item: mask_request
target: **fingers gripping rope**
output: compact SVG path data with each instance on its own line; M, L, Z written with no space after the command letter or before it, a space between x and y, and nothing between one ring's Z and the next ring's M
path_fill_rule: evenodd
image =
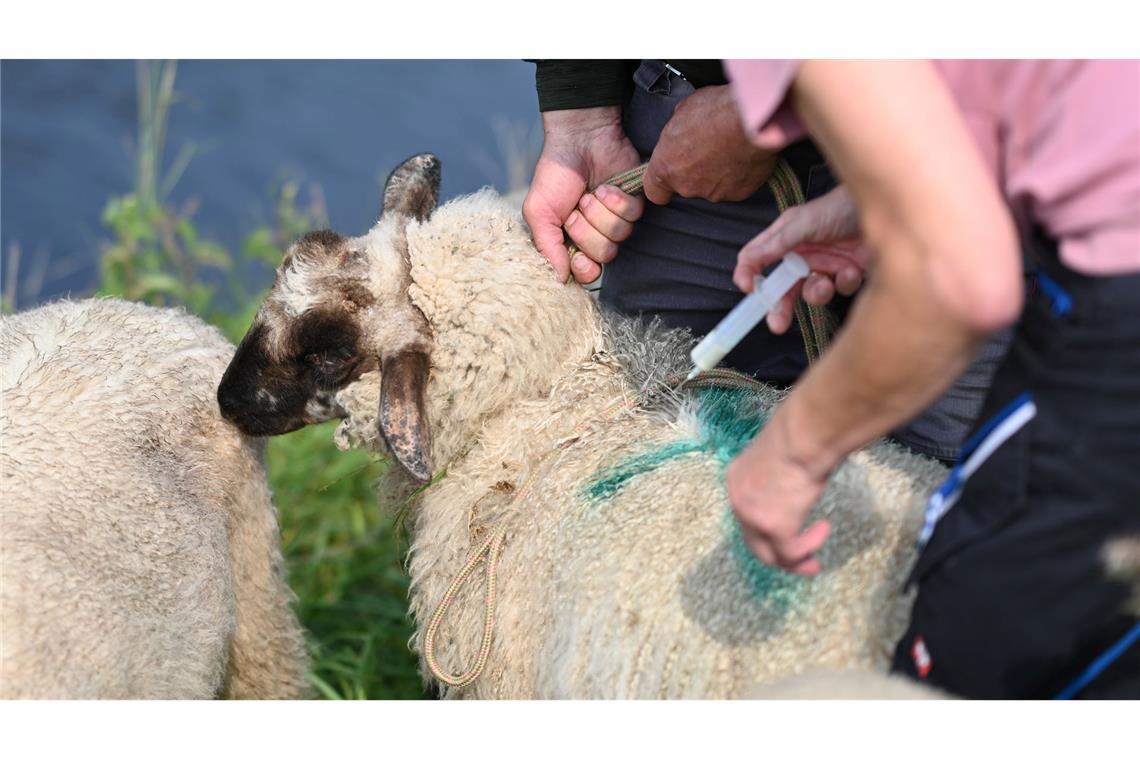
M814 363L826 349L836 328L835 319L825 306L819 306L806 303L801 297L796 299L795 312L809 363ZM805 196L795 173L785 160L781 159L766 183L772 192L781 213L791 207L805 203ZM645 163L614 176L602 183L615 186L628 195L641 195L644 190L644 174L649 164ZM573 258L580 248L571 241L568 246L569 258Z
M601 184L615 186L624 193L635 196L641 195L644 190L644 175L649 163L645 163L610 178ZM580 250L576 244L571 241L568 246L568 254L571 259Z

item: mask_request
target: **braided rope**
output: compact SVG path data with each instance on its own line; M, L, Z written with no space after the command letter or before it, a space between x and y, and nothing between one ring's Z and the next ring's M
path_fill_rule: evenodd
M814 364L826 349L837 327L835 319L826 306L807 304L800 296L795 303L795 314L800 330L809 364ZM805 202L805 197L797 177L785 160L781 159L770 176L768 184L776 200L778 209L782 213L792 206L801 205Z
M435 678L448 685L457 688L468 685L480 677L488 661L493 636L496 595L496 568L502 549L505 536L504 530L500 528L492 533L476 552L472 554L463 568L450 585L429 621L424 640L424 657L430 671ZM484 627L479 653L474 666L469 670L457 676L448 675L438 664L435 653L435 638L446 614L460 590L485 556L487 561Z
M692 379L683 379L677 385L678 390L696 390L714 388L721 388L750 391L765 390L767 386L749 375L738 371L725 368L716 368L702 372Z

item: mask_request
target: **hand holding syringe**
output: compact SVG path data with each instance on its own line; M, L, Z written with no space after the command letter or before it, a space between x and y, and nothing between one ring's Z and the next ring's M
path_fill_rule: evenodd
M687 378L691 379L701 372L714 368L765 316L798 282L809 274L810 270L804 259L794 252L789 252L769 276L765 278L758 275L754 278L754 289L692 350L691 357L694 367Z

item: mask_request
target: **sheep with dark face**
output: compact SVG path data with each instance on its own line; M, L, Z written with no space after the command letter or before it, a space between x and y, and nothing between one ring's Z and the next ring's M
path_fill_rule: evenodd
M423 389L427 380L430 333L423 315L408 301L409 271L404 229L410 220L425 220L438 203L439 163L433 156L422 156L405 163L389 178L381 222L367 238L350 239L329 231L314 232L299 239L286 254L272 292L240 346L219 387L218 400L224 414L252 435L276 435L332 418L335 414L334 393L367 372L382 366L385 386L382 418L389 444L401 463L420 481L429 478L427 432L423 408Z
M908 617L909 598L900 591L911 562L925 495L945 474L941 465L883 442L857 453L835 472L815 514L831 519L834 533L820 556L824 571L810 579L790 576L756 562L743 543L724 490L724 467L756 432L781 396L776 390L748 393L714 390L689 397L672 391L669 378L686 371L690 336L602 313L583 288L559 283L536 251L518 209L487 190L433 209L440 169L432 156L417 156L398 168L387 184L381 218L369 233L356 239L321 232L298 240L278 271L276 283L221 383L218 397L225 414L252 434L276 433L333 416L344 417L336 441L391 453L400 466L389 470L404 492L437 477L415 494L410 563L412 612L420 627L414 644L423 655L428 620L471 555L491 536L502 535L495 627L483 676L467 686L441 688L450 697L727 697L748 695L755 686L813 668L883 669ZM435 640L440 668L458 674L478 656L483 628L483 592L473 583L460 588Z

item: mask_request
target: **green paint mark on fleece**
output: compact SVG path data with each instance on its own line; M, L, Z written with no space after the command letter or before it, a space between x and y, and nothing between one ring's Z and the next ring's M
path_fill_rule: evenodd
M615 495L628 481L637 476L654 470L663 463L679 456L701 450L702 446L696 441L681 441L668 444L640 455L630 458L618 466L603 472L599 478L589 485L585 493L590 499L606 499Z
M753 440L766 421L767 410L761 408L760 399L754 394L743 390L713 388L700 392L700 406L698 412L703 447L713 453L720 462L726 465Z
M701 390L698 412L699 430L698 439L671 442L634 456L603 472L585 489L585 496L593 501L612 498L633 478L652 471L668 461L693 452L707 451L725 466L749 444L766 422L768 410L764 401L754 394L744 390L715 388ZM804 579L766 565L753 555L745 542L734 513L730 509L725 512L724 531L732 558L753 598L762 601L778 614L785 612L804 592Z
M586 497L595 500L612 498L632 479L654 470L661 465L680 456L698 451L708 451L725 466L753 439L764 423L766 416L761 410L758 397L744 390L715 388L700 391L698 413L700 431L697 439L671 442L632 457L611 468L604 470L585 490Z
M804 593L805 578L788 573L778 568L766 565L753 554L746 544L739 524L730 508L726 513L725 529L729 542L731 556L753 598L765 601L778 615L786 612Z

